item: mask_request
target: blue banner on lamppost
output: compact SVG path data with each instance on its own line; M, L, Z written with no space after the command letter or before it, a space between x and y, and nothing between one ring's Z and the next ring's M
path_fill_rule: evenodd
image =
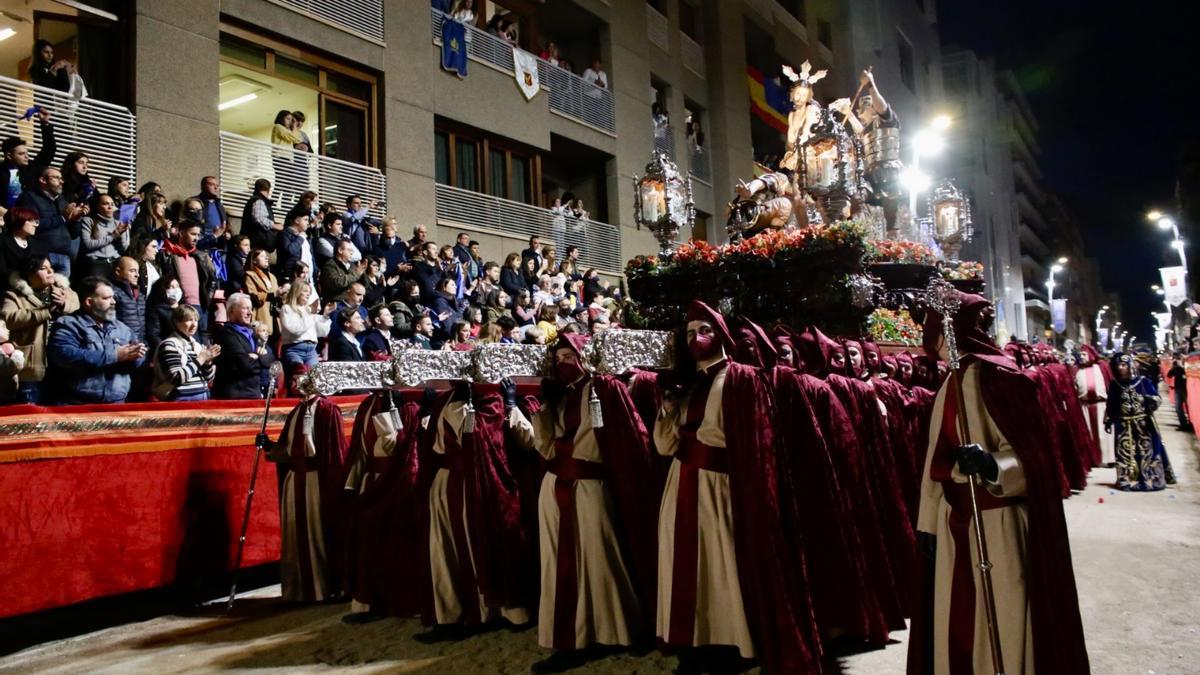
M1066 298L1056 298L1051 301L1051 322L1053 330L1057 333L1064 333L1066 326Z

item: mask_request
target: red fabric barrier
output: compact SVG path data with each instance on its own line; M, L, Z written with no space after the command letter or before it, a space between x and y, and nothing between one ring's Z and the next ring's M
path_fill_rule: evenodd
M232 568L255 450L252 442L261 422L262 402L218 401L201 403L160 403L52 408L16 406L0 410L0 552L0 617L29 613L102 596L160 587L175 581L220 574ZM275 465L261 462L242 566L277 561L279 553L279 520ZM284 416L298 401L278 400L273 406L268 432L277 435ZM334 399L352 416L360 396Z
M1193 421L1193 425L1195 425L1195 420L1200 420L1200 375L1200 355L1194 355L1186 357L1185 364L1187 388L1187 406L1188 418Z

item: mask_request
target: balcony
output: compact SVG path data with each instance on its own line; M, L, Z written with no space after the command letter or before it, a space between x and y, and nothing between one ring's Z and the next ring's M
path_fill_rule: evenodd
M652 120L653 149L669 157L674 161L675 159L674 134L673 128L669 122L660 125Z
M378 44L384 45L383 12L383 0L267 0L269 1Z
M254 182L259 178L271 180L273 201L280 207L275 210L276 220L282 220L289 208L296 203L300 194L310 190L318 194L321 200L340 206L348 196L358 194L367 202L374 200L379 203L370 215L379 218L387 213L385 176L378 169L337 159L294 150L289 147L275 145L228 132L220 132L220 179L225 203L233 205L244 203L252 195Z
M0 118L6 123L2 136L17 135L32 143L33 147L40 148L42 141L40 127L34 120L12 122L36 104L50 111L58 148L52 164L58 167L67 153L78 150L87 153L89 160L89 175L99 189L103 190L109 178L115 176L134 180L136 170L136 120L133 114L123 107L89 98L77 100L61 92L0 76Z
M621 238L619 227L597 221L564 217L547 209L445 185L437 184L436 189L436 211L439 224L461 226L469 229L489 231L499 235L525 239L536 234L545 242L553 241L560 252L570 245L579 246L581 268L594 267L608 273L619 274L623 267L621 256Z
M593 85L582 78L538 58L538 75L540 85L548 90L549 107L551 111L609 135L615 136L615 107L613 95L610 90ZM513 44L473 26L467 26L468 57L510 74L514 73ZM431 8L431 27L434 44L441 46L442 12Z
M667 17L662 14L647 3L646 13L647 38L649 42L665 52L670 53L669 32L669 23Z
M690 176L699 180L707 184L711 185L711 172L709 155L708 151L689 142L690 149L688 171Z

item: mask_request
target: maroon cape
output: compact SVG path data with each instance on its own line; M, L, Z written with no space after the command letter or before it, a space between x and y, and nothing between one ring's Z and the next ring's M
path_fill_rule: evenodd
M727 365L722 408L728 449L730 486L738 575L747 618L763 669L773 673L822 673L821 645L816 630L804 574L804 561L795 555L796 549L785 540L781 522L774 428L764 422L774 418L771 393L766 378L760 369L736 363Z
M412 581L422 576L415 567L420 559L421 525L418 521L420 493L417 482L418 468L417 440L419 435L419 407L415 399L421 392L410 390L400 393L409 400L398 405L403 428L398 432L396 445L383 473L371 483L363 493L353 497L346 525L347 556L345 585L347 593L354 599L370 605L372 611L398 617L418 615L424 605L422 586ZM385 409L388 392L371 394L361 404L355 420L351 446L352 456L366 452L373 445L375 434L369 418Z
M517 478L510 467L505 441L505 422L502 399L495 385L477 385L474 389L475 432L462 435L461 448L470 458L465 479L466 514L477 585L488 607L533 607L536 600L536 590L530 586L529 570L537 568L536 549L529 547L527 533L528 521L522 519L522 507ZM429 491L439 463L432 450L439 416L455 394L453 388L440 396L434 403L428 428L420 435L420 514L422 563L421 570L426 588L423 621L427 626L434 624L429 559Z
M1061 393L1054 376L1044 364L1027 371L1034 379L1037 385L1039 405L1054 456L1055 467L1059 471L1062 497L1069 497L1072 490L1082 490L1086 485L1086 471L1079 459L1060 398Z
M1051 435L1038 404L1037 385L1025 373L987 360L981 360L980 382L986 408L1018 456L1025 475L1027 491L1028 527L1025 545L1026 561L1026 594L1030 607L1035 671L1058 675L1084 675L1090 672L1079 609L1066 523L1063 511L1059 478L1054 469L1051 449L1047 442ZM923 611L916 612L911 630L908 671L912 675L932 672L928 651L920 647L929 644L933 601L932 587L922 594Z
M1085 474L1092 468L1100 464L1101 453L1097 439L1093 439L1084 416L1082 407L1078 404L1078 396L1073 369L1063 364L1055 363L1044 367L1054 376L1067 427L1072 441L1072 447Z

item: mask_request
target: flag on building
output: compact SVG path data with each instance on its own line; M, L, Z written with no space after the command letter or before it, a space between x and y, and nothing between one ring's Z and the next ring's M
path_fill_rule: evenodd
M441 30L442 44L441 64L443 69L454 72L461 78L465 78L467 74L468 57L466 31L465 25L448 17L443 19Z
M517 47L513 47L514 76L519 88L527 100L531 100L538 92L540 88L538 74L537 59L531 54Z
M1160 272L1162 280L1162 285L1165 295L1164 299L1170 306L1174 307L1185 301L1187 294L1184 280L1185 268L1181 266L1161 267Z
M792 108L787 88L772 78L765 77L763 73L754 67L747 66L747 79L751 104L751 113L773 128L782 133L786 133L788 126L787 116Z

